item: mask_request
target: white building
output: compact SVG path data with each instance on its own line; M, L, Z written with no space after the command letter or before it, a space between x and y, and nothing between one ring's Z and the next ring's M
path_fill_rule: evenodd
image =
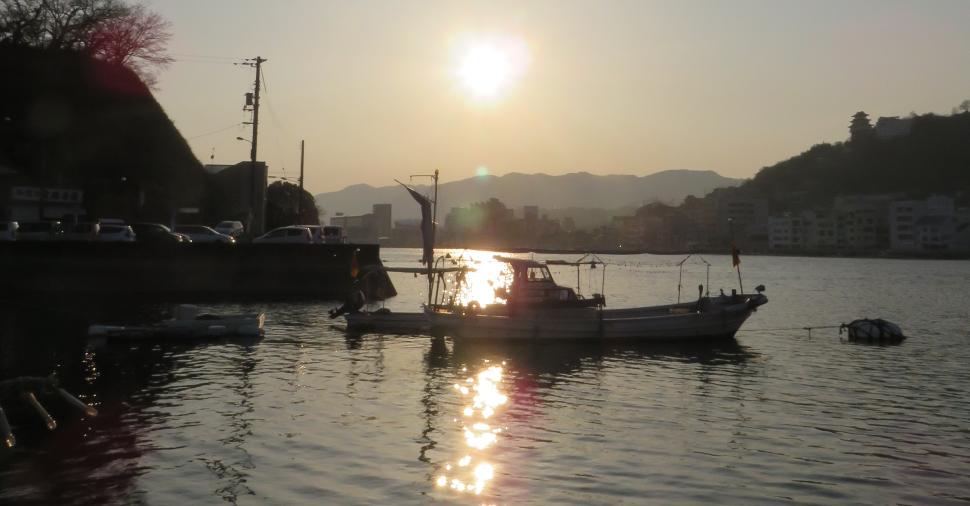
M838 248L851 251L859 251L885 248L889 242L888 238L889 232L888 218L890 205L892 199L891 195L853 195L836 197L833 207L836 225L836 242Z
M768 241L770 250L803 250L806 246L805 242L807 225L800 214L795 214L787 213L782 216L768 217Z
M893 251L912 252L918 250L918 242L916 238L915 223L926 213L926 204L922 201L909 200L905 201L896 201L891 204L889 217L890 233L890 246Z
M836 245L836 224L834 219L828 215L809 210L798 213L788 213L784 215L769 218L769 249L781 251L786 250L796 250L813 251L834 249Z
M934 194L923 201L896 201L891 204L889 217L891 246L892 250L902 252L950 252L963 250L962 242L966 223L970 221L970 217L964 217L965 211L956 209L952 198Z

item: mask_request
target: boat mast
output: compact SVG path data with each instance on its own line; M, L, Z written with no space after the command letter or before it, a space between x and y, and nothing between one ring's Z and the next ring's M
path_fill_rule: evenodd
M419 174L409 176L409 181L416 177L429 177L433 179L434 183L434 193L432 203L432 238L436 237L436 228L437 222L436 218L438 194L438 187L439 171L437 168L433 174ZM434 288L433 272L434 256L432 251L432 261L429 261L427 265L428 291L428 307L431 306L433 299L432 292Z

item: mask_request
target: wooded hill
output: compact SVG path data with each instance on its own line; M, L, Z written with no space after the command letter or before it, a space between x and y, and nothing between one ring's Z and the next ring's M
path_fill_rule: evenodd
M713 195L725 196L732 193L768 199L771 211L776 212L829 206L836 195L867 194L900 194L914 198L923 198L933 193L951 195L965 205L970 196L970 113L965 112L946 116L930 114L912 117L910 133L890 138L879 138L874 134L835 144L818 144L801 154L760 170L755 177L737 187L716 190Z

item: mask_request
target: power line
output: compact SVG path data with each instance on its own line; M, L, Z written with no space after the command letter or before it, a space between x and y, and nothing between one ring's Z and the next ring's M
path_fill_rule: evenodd
M223 60L233 62L245 59L243 57L233 56L204 55L199 54L179 53L172 53L171 56L177 59L185 58L200 59Z
M188 137L186 137L186 140L191 140L212 135L226 131L232 128L242 126L242 123L233 123L233 124L225 127L219 128L219 129L200 134Z

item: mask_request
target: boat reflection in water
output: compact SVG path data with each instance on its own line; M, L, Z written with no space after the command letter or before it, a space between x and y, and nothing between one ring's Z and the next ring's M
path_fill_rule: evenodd
M502 384L504 365L492 365L486 362L482 369L476 374L468 377L461 383L454 383L453 390L462 397L464 406L459 416L453 419L461 428L467 452L456 461L445 463L434 482L438 488L448 488L457 492L481 495L495 474L494 466L487 460L487 453L498 441L503 429L496 421L498 412L508 401L508 397L503 393ZM463 368L463 372L467 372L467 368Z

